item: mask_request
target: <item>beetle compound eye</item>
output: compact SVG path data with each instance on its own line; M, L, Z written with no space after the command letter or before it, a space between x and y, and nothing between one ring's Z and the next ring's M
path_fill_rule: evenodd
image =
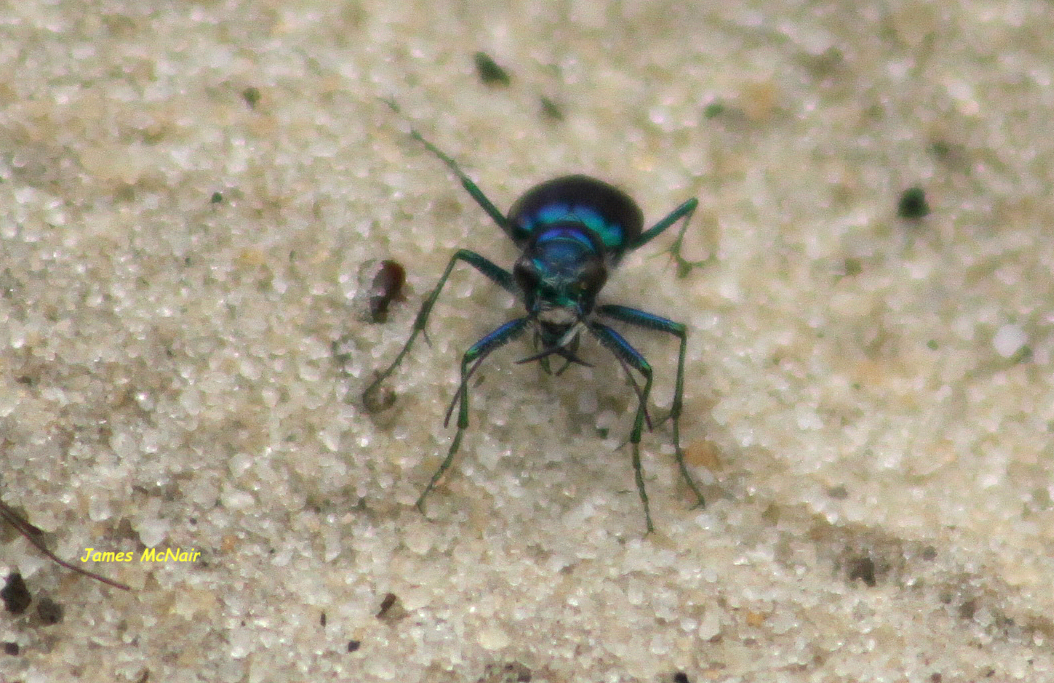
M537 290L541 282L540 275L537 269L530 265L528 261L521 260L514 268L513 275L516 282L522 291L527 292Z

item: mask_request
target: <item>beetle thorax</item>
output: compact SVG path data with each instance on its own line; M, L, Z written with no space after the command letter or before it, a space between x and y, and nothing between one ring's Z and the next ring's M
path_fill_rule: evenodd
M581 320L592 311L597 294L604 285L607 275L603 248L592 235L578 224L574 223L569 225L555 226L541 233L524 250L514 268L514 276L521 289L528 312L536 316L539 322L550 326L568 327Z

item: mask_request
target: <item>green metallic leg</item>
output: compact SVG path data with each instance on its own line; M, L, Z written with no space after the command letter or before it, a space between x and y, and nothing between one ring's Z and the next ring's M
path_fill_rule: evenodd
M644 232L628 249L632 250L642 246L663 232L679 220L683 219L678 235L672 246L667 251L672 255L677 266L679 278L685 278L694 268L705 266L713 257L697 261L685 260L681 254L684 236L691 218L698 206L697 198L687 200L653 226Z
M532 319L528 317L524 317L506 323L481 339L464 353L461 364L461 380L455 401L460 397L457 421L457 432L445 458L415 503L419 510L424 511L424 500L450 466L459 448L465 430L468 426L469 399L468 394L468 381L479 365L490 353L522 334ZM447 420L451 416L448 410Z
M666 332L680 338L680 345L673 403L669 414L663 421L670 420L672 424L673 440L677 463L682 476L697 499L696 507L705 507L705 499L690 473L685 462L684 453L680 444L679 422L683 407L684 367L687 345L687 329L685 325L642 311L628 307L615 305L605 305L597 308L598 314L623 322L647 329Z
M603 324L594 322L587 327L593 335L621 361L640 372L646 382L639 393L638 406L629 440L632 451L632 460L638 492L644 509L647 533L654 531L641 461L639 444L641 440L645 422L646 408L652 385L652 369L643 356L630 345L618 332Z
M369 410L378 410L374 395L380 386L400 364L411 348L418 335L424 333L427 341L426 325L434 304L457 262L463 261L474 267L484 275L511 293L518 293L511 274L476 252L460 248L451 258L436 286L423 303L415 319L411 335L392 363L383 371L378 374L362 393L362 401Z

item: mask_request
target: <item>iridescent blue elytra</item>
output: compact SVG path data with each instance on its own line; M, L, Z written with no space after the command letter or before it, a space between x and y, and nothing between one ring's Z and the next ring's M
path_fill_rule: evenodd
M531 189L513 204L507 215L501 212L454 161L411 127L410 134L438 158L456 175L467 192L521 250L511 273L474 251L460 249L454 253L438 282L421 307L408 340L392 363L362 392L367 407L378 406L374 394L405 357L419 334L424 333L432 308L458 260L465 262L522 301L527 313L498 327L471 346L461 358L461 380L446 415L446 425L458 405L457 431L445 458L416 502L422 511L425 499L453 461L469 420L469 379L492 352L533 328L535 353L517 362L539 361L545 372L552 372L549 358L556 356L565 362L555 373L559 375L572 364L590 365L576 356L583 332L593 337L619 361L637 395L637 409L629 440L638 492L643 505L648 533L653 529L638 446L645 426L652 428L647 408L653 380L651 364L604 320L667 333L680 340L673 402L667 418L672 424L672 440L680 473L702 507L704 498L685 465L679 434L682 408L687 326L634 308L612 304L596 305L596 299L609 274L626 253L645 245L680 220L683 224L670 251L683 275L705 262L688 262L679 254L686 227L699 202L690 198L645 231L643 213L625 192L607 183L581 174L552 179ZM397 113L401 113L394 101L384 100ZM643 386L634 377L633 370L641 375Z

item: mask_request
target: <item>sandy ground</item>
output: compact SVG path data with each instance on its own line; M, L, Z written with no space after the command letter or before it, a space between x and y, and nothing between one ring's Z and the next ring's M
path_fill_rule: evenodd
M920 681L1054 681L1054 374L1052 218L1054 19L1049 2L823 3L515 2L198 2L29 0L0 7L0 492L3 502L41 528L56 554L132 586L124 593L56 566L9 529L0 533L0 572L21 572L34 602L24 614L0 616L0 680L9 681L631 681ZM586 172L625 187L653 223L690 196L700 198L684 253L712 261L682 278L663 255L673 232L627 257L601 296L685 322L689 328L682 438L709 505L697 510L675 467L668 422L644 436L644 466L657 532L646 536L626 440L636 402L614 359L591 341L580 352L593 365L553 377L515 361L531 352L526 341L495 354L472 387L471 424L456 462L420 514L413 506L455 433L441 426L465 347L521 310L517 301L465 266L456 269L430 323L431 346L420 344L390 381L395 406L370 415L358 399L369 378L398 353L420 304L457 246L475 249L507 268L517 250L379 97L395 97L422 132L456 159L502 209L534 184L563 173ZM406 266L409 292L383 324L365 321L371 269L383 258ZM677 347L672 337L625 330L655 369L654 417L670 408ZM509 84L483 84L472 60L483 50L509 71ZM146 549L196 551L195 560L141 561ZM87 550L132 553L131 562L79 562ZM897 205L912 187L930 211Z

